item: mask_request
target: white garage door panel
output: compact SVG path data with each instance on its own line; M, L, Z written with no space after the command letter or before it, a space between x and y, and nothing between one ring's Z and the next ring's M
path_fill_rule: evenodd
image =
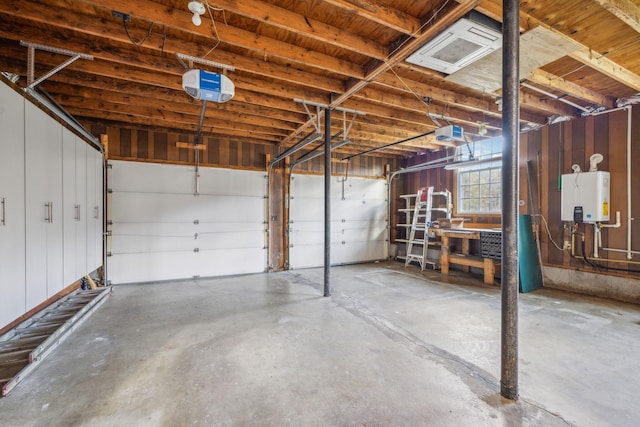
M112 246L112 252L118 254L124 254L173 251L184 251L224 249L241 249L245 248L260 249L264 248L264 237L260 234L250 231L240 231L236 232L222 232L207 234L198 234L197 240L194 236L178 236L136 235L126 235L122 234L114 235L114 242Z
M146 192L166 194L174 193L179 194L195 194L195 168L191 166L167 165L144 163L112 161L112 173L110 177L110 186L114 192ZM200 168L200 195L210 195L254 196L263 197L266 189L266 181L265 174L261 172L208 168Z
M147 282L191 278L195 276L208 277L238 274L247 274L264 271L264 267L266 263L266 251L262 249L250 249L232 250L224 249L216 251L206 251L197 253L191 252L171 252L136 254L128 254L114 255L110 260L110 280L115 283L124 283ZM176 264L182 266L180 270L174 269Z
M195 187L194 169L183 166L171 166L148 163L140 163L113 161L110 176L109 186L113 189L114 193L123 191L132 192L173 193L189 193L193 194Z
M201 168L200 195L194 196L194 169L190 167L114 161L109 180L113 186L112 203L112 255L109 259L110 279L115 283L145 282L185 278L263 272L266 266L265 235L265 201L266 181L262 172Z
M118 208L113 211L113 222L192 222L196 220L200 222L234 220L238 222L262 222L264 217L264 199L255 197L205 196L196 197L192 195L174 194L132 193L113 193L113 206Z
M109 258L109 264L110 280L115 283L123 283L144 282L188 278L185 272L192 272L191 277L196 274L198 266L198 260L193 252L164 252L162 253L124 254L116 254ZM181 269L176 269L174 265L180 265Z
M344 191L341 181L344 177L335 177L332 183L331 206L331 264L341 264L368 261L386 258L387 248L387 225L386 184L384 180L358 178L349 178L344 184ZM290 268L318 267L324 263L324 177L309 175L295 175L291 190L290 215L292 223L290 225Z
M255 273L264 271L266 263L266 250L262 248L244 249L235 249L225 248L218 250L201 252L197 254L198 258L198 275L205 277Z

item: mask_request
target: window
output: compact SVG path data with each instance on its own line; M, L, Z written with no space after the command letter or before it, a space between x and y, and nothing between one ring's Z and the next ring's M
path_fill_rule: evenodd
M463 164L457 169L457 212L464 214L499 214L501 210L501 160L496 159L501 154L502 144L502 138L493 138L458 147L457 156L462 160L469 152L473 153L473 157L478 162L472 162L467 166Z

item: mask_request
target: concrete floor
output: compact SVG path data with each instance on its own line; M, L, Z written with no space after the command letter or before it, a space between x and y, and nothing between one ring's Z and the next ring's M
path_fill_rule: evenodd
M638 366L640 319L639 307L545 289L520 296L520 399L517 404L500 398L500 290L460 274L445 283L440 273L403 267L395 262L332 268L333 297L321 298L322 269L139 285L115 286L112 298L7 397L0 400L0 426L214 426L218 425L295 426L637 426L640 422L640 370Z

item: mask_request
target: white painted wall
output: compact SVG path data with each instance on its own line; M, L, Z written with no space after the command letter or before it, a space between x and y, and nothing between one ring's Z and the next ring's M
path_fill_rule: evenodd
M343 182L344 176L332 176L331 198L331 264L345 264L387 259L387 212L386 203L387 193L386 180L352 177ZM324 177L316 175L294 174L291 185L290 216L290 234L289 263L291 269L323 266L324 260Z
M266 174L262 172L212 168L200 168L200 180L199 195L195 195L195 167L120 161L113 161L109 174L109 185L112 190L110 211L112 226L111 255L108 259L109 279L114 283L146 282L185 278L218 276L262 272L266 269L265 218Z

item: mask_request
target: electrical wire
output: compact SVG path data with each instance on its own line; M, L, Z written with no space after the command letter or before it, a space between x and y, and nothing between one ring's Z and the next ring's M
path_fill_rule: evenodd
M534 217L537 216L541 217L545 226L547 233L548 236L550 240L556 248L560 251L565 251L569 248L561 248L556 242L551 235L547 220L546 219L542 214L535 214Z
M209 5L208 0L205 0L205 5L206 3L208 13L210 17L214 31L216 42L214 46L205 54L200 58L205 59L209 55L220 45L221 41L218 32L216 24L211 10L222 11L223 13L223 18L226 26L227 25L226 16L224 9L220 8L216 8Z
M147 33L144 37L140 42L136 42L129 33L127 24L127 20L123 18L123 23L125 31L126 34L131 42L137 47L141 47L144 43L150 36L152 33L153 26L153 22L152 21L150 25Z

